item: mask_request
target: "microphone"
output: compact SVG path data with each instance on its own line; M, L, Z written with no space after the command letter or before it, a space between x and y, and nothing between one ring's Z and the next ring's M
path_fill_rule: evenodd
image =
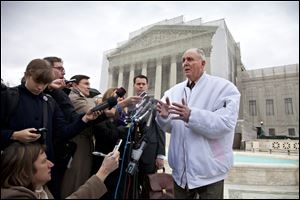
M137 107L135 110L134 115L133 114L132 118L136 118L143 114L145 112L146 112L149 107L151 102L149 101L150 99L150 97L146 96L148 97L145 97L142 101Z
M152 104L150 111L150 116L148 118L146 125L148 127L150 127L152 121L153 115L154 117L153 112L157 111L156 110L156 105Z
M138 109L141 105L142 107L142 105L145 101L149 99L148 95L146 91L143 92L138 96L142 98L142 102L141 102L138 104L136 104L136 109Z
M117 100L115 97L109 97L106 102L104 102L98 105L91 109L92 112L94 112L98 110L103 110L107 108L111 108L116 105L118 101Z
M147 111L142 114L140 114L142 115L138 117L137 115L136 118L134 120L135 122L139 122L143 120L151 111L151 109L148 109Z
M126 94L126 90L122 87L118 88L116 91L116 96L117 94L116 99L118 97L122 97Z
M135 116L133 117L137 116L138 112L139 114L143 108L146 104L148 102L149 98L147 97L148 98L143 98L141 102L140 103L135 105L135 109L132 110L132 114Z
M139 148L137 149L132 150L131 156L132 160L133 161L130 161L127 167L126 172L130 174L130 175L134 175L138 170L138 162L147 144L148 143L144 140L143 140Z
M144 149L145 149L147 142L144 140L143 140L139 148L137 149L133 149L132 151L131 158L136 161L140 161L139 160L142 154Z

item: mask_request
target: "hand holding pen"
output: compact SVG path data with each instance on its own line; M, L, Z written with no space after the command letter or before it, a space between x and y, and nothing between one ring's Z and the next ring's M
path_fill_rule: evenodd
M122 142L122 139L119 139L116 144L112 152L118 151ZM95 151L91 153L96 156L100 156L105 157L109 155L107 154L105 154L101 152L100 152Z

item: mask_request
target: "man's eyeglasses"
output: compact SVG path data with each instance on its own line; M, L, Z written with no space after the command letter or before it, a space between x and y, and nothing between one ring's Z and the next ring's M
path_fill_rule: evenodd
M65 71L64 67L52 67L60 71Z

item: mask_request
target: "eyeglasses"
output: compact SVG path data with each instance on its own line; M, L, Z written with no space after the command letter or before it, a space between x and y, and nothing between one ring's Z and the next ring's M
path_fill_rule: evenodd
M52 67L60 71L65 71L64 67L60 67L62 66L58 67Z

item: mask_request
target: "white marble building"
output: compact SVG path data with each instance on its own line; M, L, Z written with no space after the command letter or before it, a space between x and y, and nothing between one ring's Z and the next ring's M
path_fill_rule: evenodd
M101 92L110 87L118 87L123 86L128 92L129 96L133 94L133 77L138 74L143 74L148 76L150 85L149 92L156 98L160 98L165 90L177 83L185 79L181 67L181 56L186 49L193 47L201 48L205 51L207 59L206 69L207 73L225 78L236 83L237 70L241 68L240 52L239 45L235 42L226 26L224 19L203 23L200 19L184 22L183 15L169 20L165 20L143 28L130 34L129 39L121 44L115 49L111 50L104 55L104 63L102 67L102 78L108 73L108 85L101 81Z
M242 139L246 141L256 139L256 127L262 127L264 134L268 136L277 135L282 135L294 137L299 137L299 64L292 64L294 65L289 65L265 68L253 70L241 71L241 80L238 86L241 93L240 115L241 117L237 128L244 130L238 130L237 132L243 133Z
M205 52L207 60L206 69L206 73L222 77L236 84L242 95L238 122L236 130L235 144L239 145L241 140L251 140L256 138L256 127L261 127L260 122L263 122L263 128L266 135L280 135L299 136L299 68L298 64L257 70L246 70L241 61L240 48L238 43L236 43L227 27L224 19L207 22L202 22L201 18L185 22L182 15L175 18L159 22L142 28L129 34L129 39L119 44L117 48L106 51L103 55L103 61L100 87L100 91L103 92L110 87L124 87L127 91L128 96L133 95L133 77L139 74L148 76L150 87L148 92L158 99L162 96L164 91L185 79L182 71L181 58L184 51L192 47L202 48ZM292 109L293 114L285 115Z

